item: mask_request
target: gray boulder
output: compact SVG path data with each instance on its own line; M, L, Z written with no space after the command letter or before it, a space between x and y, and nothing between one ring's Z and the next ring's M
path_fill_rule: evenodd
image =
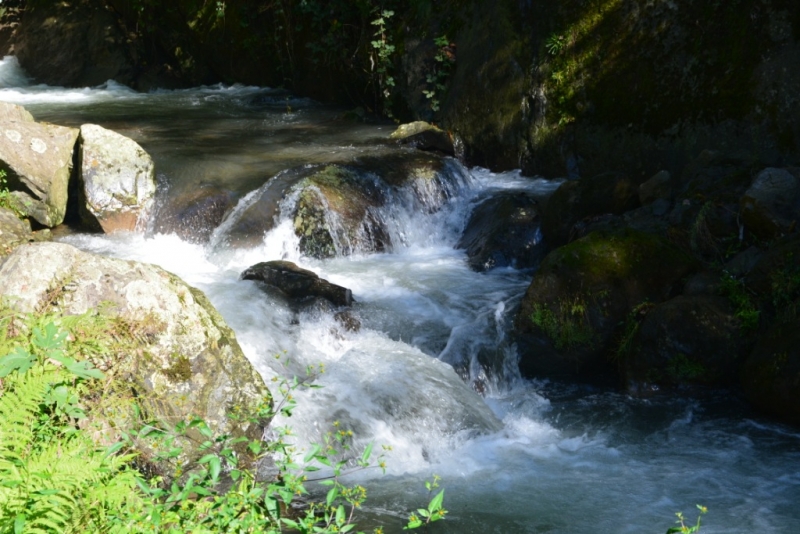
M72 169L74 147L78 136L78 129L34 122L30 114L21 107L3 103L0 112L0 168L6 171L9 184L17 209L46 227L53 227L63 222L66 211L69 181Z
M102 230L107 233L122 230L130 231L143 228L151 212L156 188L154 166L152 159L136 142L117 133L93 124L84 124L80 130L80 150L81 184L80 213L84 223Z
M260 376L243 354L234 334L201 291L191 287L174 275L156 266L90 254L63 243L36 243L20 246L0 264L0 294L16 309L22 312L46 311L66 315L76 315L99 309L119 325L136 333L136 345L123 355L101 354L95 364L119 382L127 383L148 414L166 424L173 424L194 415L203 418L214 431L258 439L262 431L260 426L231 416L236 409L245 415L254 415L263 402L269 402L269 393ZM126 388L127 402L119 405L130 405L130 390ZM189 450L189 456L201 452Z
M11 210L6 208L0 207L0 258L4 257L12 252L19 245L33 241L42 240L49 238L49 230L33 233L29 222L20 218Z

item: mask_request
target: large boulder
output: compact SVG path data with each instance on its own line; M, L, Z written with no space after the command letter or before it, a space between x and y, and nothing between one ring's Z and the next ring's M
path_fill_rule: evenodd
M540 227L539 206L536 199L526 193L504 193L485 200L475 208L456 247L466 249L469 266L476 271L483 271L498 267L530 268L538 265L546 251Z
M133 140L97 125L86 124L81 126L79 158L81 174L80 179L81 185L79 210L84 223L99 228L108 233L120 230L132 231L143 227L146 223L153 205L156 188L154 165L150 156Z
M270 396L263 380L243 354L233 333L202 292L189 286L176 276L156 266L95 255L61 243L38 243L19 246L0 266L0 293L13 307L22 312L49 311L66 315L76 315L99 309L123 328L136 333L136 344L123 355L103 354L96 365L127 385L125 395L133 394L149 414L169 426L193 416L200 416L217 432L257 439L261 436L261 426L233 416L234 412L253 416Z
M3 104L0 116L0 170L6 171L8 183L18 209L44 226L53 227L63 222L66 212L69 182L72 170L74 149L78 134L77 129L35 122L27 111L18 106Z
M562 375L580 375L589 378L598 374L613 371L607 355L612 351L617 328L630 311L644 302L661 302L673 296L682 284L682 279L691 272L694 266L692 259L657 236L631 230L618 232L595 232L549 253L542 262L523 299L515 324L515 333L521 357L520 368L525 376Z
M241 273L241 279L259 281L277 290L290 299L300 301L319 297L327 300L335 306L350 306L353 301L351 290L327 281L321 278L314 272L301 268L289 261L275 260L276 261L263 262L252 266Z
M619 363L626 387L631 392L649 392L653 387L699 385L727 385L734 378L738 362L745 344L740 333L740 323L726 298L708 295L679 296L651 308L637 326L637 317L629 317L619 352Z

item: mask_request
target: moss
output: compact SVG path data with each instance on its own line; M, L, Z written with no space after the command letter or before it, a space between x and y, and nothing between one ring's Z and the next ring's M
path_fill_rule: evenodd
M188 382L192 377L193 373L190 361L186 356L180 355L173 355L174 360L171 366L166 369L162 370L162 373L173 382Z
M595 333L588 319L588 313L587 297L583 295L577 295L571 298L560 299L549 307L539 303L534 304L530 319L537 327L541 328L550 339L557 350L569 350L580 347L591 347L595 340Z

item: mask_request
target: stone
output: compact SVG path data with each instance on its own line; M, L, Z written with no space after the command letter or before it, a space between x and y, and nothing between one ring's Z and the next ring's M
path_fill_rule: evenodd
M768 168L761 171L755 178L743 196L740 203L741 216L746 230L753 232L757 237L768 240L788 233L794 230L800 214L800 182L795 174L786 169Z
M235 205L235 199L233 193L222 188L211 185L195 187L190 191L179 194L172 192L172 198L167 202L161 205L157 219L154 224L155 230L161 233L173 233L190 242L203 243L208 242L211 235L221 222L223 218Z
M26 220L21 219L11 210L0 206L0 257L6 256L15 248L21 244L36 240L35 236L31 229L30 223Z
M761 338L741 368L740 377L742 390L746 399L758 408L767 413L791 424L800 424L800 357L800 319L794 318L793 320L773 325Z
M475 208L456 247L466 249L469 264L472 269L480 272L497 267L530 268L537 266L546 252L540 227L539 206L537 200L531 196L523 193L504 193L485 200Z
M744 345L740 332L740 326L726 298L712 295L679 296L655 306L649 310L634 332L629 332L630 344L618 358L626 389L631 393L651 391L652 387L715 386L729 385L736 376L737 363L741 358Z
M0 119L12 122L35 122L33 116L22 106L6 102L0 102Z
M81 188L79 210L84 224L102 229L106 234L118 231L131 231L143 229L146 224L153 206L156 187L154 165L150 156L133 140L97 125L83 124L80 130L80 147L79 152Z
M66 212L69 183L72 171L74 149L79 130L50 124L33 122L31 115L21 107L5 104L0 111L5 111L8 115L0 115L0 169L6 171L8 185L14 199L15 208L44 226L52 228L63 222Z
M437 151L447 155L453 156L455 152L453 142L448 134L439 128L424 121L418 121L401 125L390 135L390 139L396 140L401 144L411 146L420 150L427 151Z
M0 294L17 310L24 313L47 311L64 315L77 315L100 309L103 314L121 321L140 332L135 346L121 359L105 354L97 366L129 386L126 395L134 394L150 415L169 426L193 416L202 417L214 432L259 439L263 426L232 417L234 410L246 415L255 415L260 406L269 401L269 394L261 377L244 355L233 332L201 291L189 286L176 276L156 266L95 255L62 243L35 243L19 246L0 265ZM189 441L190 455L201 453L194 442Z
M638 190L638 183L623 173L608 172L575 181L566 181L551 195L544 207L542 218L542 230L545 240L552 246L561 246L576 237L576 224L585 219L607 214L620 215L637 207L639 203Z
M615 372L606 356L612 349L620 324L634 308L645 302L659 303L677 294L686 276L692 273L695 267L693 259L658 236L627 229L615 232L597 231L549 253L541 263L522 301L515 322L513 335L517 343L520 356L520 369L524 376L533 377L567 375L590 379Z
M242 272L240 278L244 280L256 280L278 290L289 299L299 301L319 297L327 300L335 306L349 306L353 303L352 290L331 283L319 277L316 273L299 267L291 262L280 260L275 260L254 265Z
M662 170L646 181L639 186L639 202L644 205L663 199L669 199L672 193L671 180L670 172Z

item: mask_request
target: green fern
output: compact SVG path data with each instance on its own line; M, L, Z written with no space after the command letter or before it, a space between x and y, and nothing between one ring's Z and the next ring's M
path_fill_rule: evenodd
M130 530L121 519L125 511L137 506L139 498L136 489L137 473L128 466L133 455L117 455L115 448L104 450L97 447L86 433L78 430L76 417L83 413L75 407L78 397L74 392L83 378L95 377L98 373L84 362L77 362L67 355L65 335L51 322L34 326L32 318L13 340L4 327L2 343L6 353L0 356L0 368L5 370L0 391L0 532L51 533L60 532L122 532ZM8 349L13 344L17 344L13 352Z

